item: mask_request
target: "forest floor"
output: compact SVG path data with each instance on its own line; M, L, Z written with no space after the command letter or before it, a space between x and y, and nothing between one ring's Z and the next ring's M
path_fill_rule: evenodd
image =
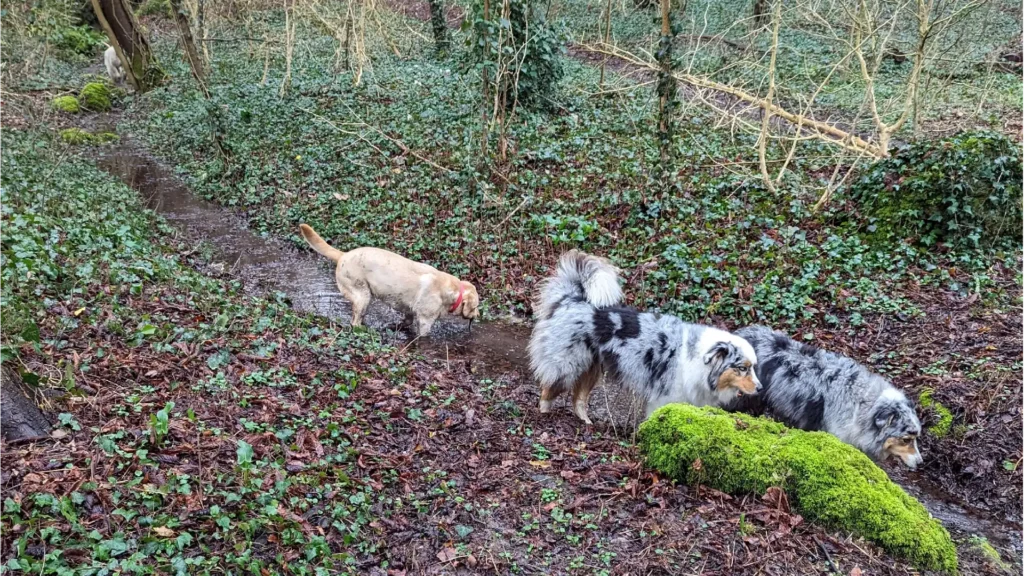
M705 199L703 187L688 188L679 203L601 199L597 209L584 207L608 187L631 187L629 158L591 160L582 151L629 132L588 133L582 126L608 116L613 127L634 110L629 102L559 111L546 141L513 134L525 162L499 167L510 188L483 187L501 201L471 203L448 191L466 189L372 135L388 155L341 152L348 145L341 135L325 149L326 134L291 121L340 110L366 139L375 125L457 173L459 128L446 114L465 114L463 98L428 81L439 69L416 61L375 71L382 89L350 96L333 83L299 83L294 100L274 101L255 88L215 90L233 116L227 122L234 169L211 151L206 107L184 90L163 90L120 115L53 116L42 95L27 93L5 103L3 160L5 331L20 325L19 359L30 372L50 375L48 401L60 424L50 440L3 445L2 560L7 568L46 574L69 568L168 573L238 570L303 574L327 569L376 574L485 573L911 574L915 571L868 544L805 522L779 503L672 484L643 467L617 404L592 427L583 426L563 407L547 417L536 412L537 390L523 364L529 295L558 253L570 244L613 254L627 269L629 298L641 307L693 301L674 313L730 328L747 321L773 321L820 345L863 361L917 398L925 389L954 415L949 433L922 435L923 468L913 474L888 464L886 471L924 501L956 536L963 574L1020 572L1021 430L1020 253L940 253L933 261L896 246L879 258L905 260L901 273L866 262L862 271L833 270L835 306L811 303L790 287L758 296L749 279L775 270L757 291L824 263L826 236L842 232L797 210L774 221L741 216L781 210L735 178L722 206ZM443 323L432 341L409 344L389 329L394 316L375 307L376 330L351 332L324 263L294 247L294 223L305 220L348 242L378 243L443 266L484 286L491 315L516 322L485 324L467 335L460 324ZM72 124L94 130L117 126L121 144L66 148L52 134ZM724 233L706 252L721 258L696 262L701 245L677 246L684 226ZM733 260L761 237L772 239L789 249ZM372 191L354 174L329 172L341 159L354 163L376 190L399 190L402 196ZM698 141L720 166L736 152L703 135ZM518 193L537 188L527 211L549 218L515 218ZM426 134L399 120L405 114L441 117ZM689 260L690 271L673 277L667 252ZM774 301L780 306L753 317L741 304ZM397 101L393 117L370 117L369 108ZM447 103L440 109L415 108L426 94ZM926 428L938 423L939 412L921 410ZM818 286L809 294L826 301L830 288ZM656 238L652 249L637 250L640 238ZM758 234L728 236L752 223ZM871 260L869 250L837 257ZM712 276L724 261L731 276ZM189 176L182 182L164 160ZM581 67L571 74L592 81Z

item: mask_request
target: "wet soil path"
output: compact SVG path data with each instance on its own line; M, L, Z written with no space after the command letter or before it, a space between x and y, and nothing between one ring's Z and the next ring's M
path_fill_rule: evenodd
M329 262L311 251L304 251L287 242L258 234L247 228L243 220L223 207L195 196L171 170L152 157L141 147L126 139L120 144L102 150L99 165L139 192L146 205L164 218L199 249L204 244L212 255L212 263L204 264L204 272L239 279L245 290L253 294L284 293L297 310L329 317L346 326L350 319L350 306L337 291ZM409 341L400 328L401 315L376 301L371 306L366 318L367 325L379 331L396 346L439 362L464 362L482 378L498 379L511 373L528 374L529 369L526 350L529 333L529 325L501 322L483 322L470 328L463 319L443 318L435 324L430 338ZM948 495L940 487L922 475L889 468L890 475L923 503L933 516L960 537L977 534L1012 549L1021 557L1021 527L1015 523L995 520ZM610 386L599 386L592 395L591 416L596 423L623 437L630 437L643 410L640 401L630 393Z

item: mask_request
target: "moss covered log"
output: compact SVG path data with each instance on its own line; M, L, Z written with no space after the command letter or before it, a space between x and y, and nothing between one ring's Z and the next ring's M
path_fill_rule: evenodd
M804 517L833 529L844 530L867 539L923 568L954 573L957 568L956 551L948 533L922 506L888 478L886 474L861 452L826 433L793 430L771 420L726 412L718 409L676 404L657 410L640 428L640 445L649 465L676 480L689 484L703 484L728 493L764 493L768 487L779 486L785 489L795 506Z

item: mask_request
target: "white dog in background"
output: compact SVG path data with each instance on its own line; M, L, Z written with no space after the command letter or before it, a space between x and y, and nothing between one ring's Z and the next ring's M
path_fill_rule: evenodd
M107 72L111 80L116 84L120 83L125 79L126 74L121 61L118 57L115 48L109 45L104 54L104 64Z

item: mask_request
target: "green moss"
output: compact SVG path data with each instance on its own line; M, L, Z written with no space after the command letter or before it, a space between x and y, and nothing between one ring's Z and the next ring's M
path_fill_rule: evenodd
M79 128L68 128L60 132L61 139L66 143L72 145L78 145L92 142L92 135L89 133Z
M718 409L677 404L663 407L639 428L640 445L649 465L674 479L690 484L701 483L725 492L762 494L770 486L782 486L803 516L833 529L846 530L867 539L923 568L954 573L957 567L956 551L947 531L931 517L920 503L908 495L864 454L827 433L792 430L774 421L737 414L730 414Z
M968 545L969 549L1000 571L1011 572L1011 568L1009 564L1002 559L999 553L988 541L984 536L973 535L969 538Z
M95 111L108 111L111 107L111 93L109 87L102 83L98 82L93 82L85 85L81 91L79 97L81 103L85 108Z
M61 139L66 143L71 145L92 144L100 144L110 142L118 139L119 137L116 133L110 132L105 132L93 134L79 128L68 128L60 132Z
M68 95L69 96L62 96L54 98L52 102L52 107L57 110L67 113L71 113L73 114L79 112L80 108L78 99L76 97Z
M953 418L952 412L946 407L933 398L934 390L929 388L922 391L919 396L919 402L922 409L935 411L937 422L926 429L934 436L938 438L942 438L949 434L952 426Z

